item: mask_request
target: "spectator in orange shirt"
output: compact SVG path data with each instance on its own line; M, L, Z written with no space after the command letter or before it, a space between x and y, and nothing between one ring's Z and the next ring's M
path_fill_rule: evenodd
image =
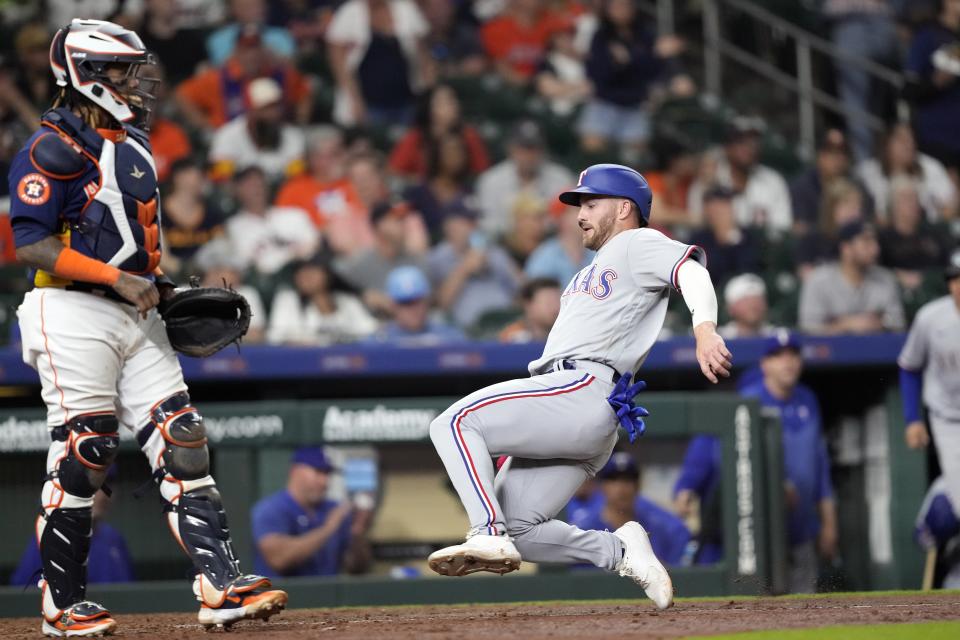
M494 61L497 72L509 83L515 85L525 85L531 80L543 57L549 40L554 32L568 27L571 21L571 17L548 10L544 0L513 0L500 16L492 19L481 28L481 37L485 51Z
M200 130L210 130L218 128L230 120L245 113L249 107L246 100L247 86L251 81L259 77L272 77L283 89L285 107L294 111L296 121L301 124L308 122L312 106L310 88L306 79L289 63L278 59L263 45L260 25L245 25L239 34L235 49L224 65L201 72L179 85L176 91L177 101L184 116L190 125Z
M681 227L689 229L694 225L687 203L688 192L696 177L699 167L699 157L697 153L684 145L675 141L664 139L654 145L658 163L658 170L644 174L657 202L657 224L668 228Z
M450 134L460 137L466 146L469 173L475 176L488 168L490 163L486 147L477 130L472 126L463 122L460 101L454 89L448 84L438 84L421 97L418 105L415 126L409 129L393 148L388 162L391 172L403 177L421 179L427 176L427 151L433 143Z
M521 289L520 296L523 306L523 314L521 318L503 328L498 335L499 342L512 343L544 342L559 314L561 297L561 291L560 284L555 280L548 278L537 278L528 281Z
M323 233L329 246L335 253L343 255L348 254L372 242L372 232L369 225L367 207L346 175L346 158L342 134L333 126L320 126L311 131L308 138L306 160L308 170L306 174L288 180L281 188L276 199L276 206L301 208L309 214L314 223Z

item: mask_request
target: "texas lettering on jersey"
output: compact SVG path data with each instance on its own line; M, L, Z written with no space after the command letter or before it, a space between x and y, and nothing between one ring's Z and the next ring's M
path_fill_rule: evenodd
M613 291L613 283L619 276L613 268L602 268L596 264L591 264L576 274L563 292L562 297L574 294L588 294L598 300L608 299Z

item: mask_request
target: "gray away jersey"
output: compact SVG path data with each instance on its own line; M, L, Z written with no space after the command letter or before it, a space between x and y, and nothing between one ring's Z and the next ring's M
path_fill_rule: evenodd
M940 417L953 420L960 420L960 311L950 295L932 301L921 308L916 317L898 359L898 364L905 369L923 372L923 400L930 410Z
M666 313L670 287L677 288L677 273L683 261L692 257L705 266L706 256L701 248L671 240L660 232L649 228L622 231L608 241L597 253L592 263L575 275L562 294L560 314L548 336L542 357L530 363L528 367L531 374L542 373L557 359L588 360L607 364L621 373L634 372L639 368L661 331Z

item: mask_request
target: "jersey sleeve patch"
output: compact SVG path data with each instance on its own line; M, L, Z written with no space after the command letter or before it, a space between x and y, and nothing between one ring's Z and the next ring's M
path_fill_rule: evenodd
M17 187L17 195L20 200L26 204L34 206L39 206L48 202L51 194L51 187L47 178L41 174L35 172L24 175L20 180Z

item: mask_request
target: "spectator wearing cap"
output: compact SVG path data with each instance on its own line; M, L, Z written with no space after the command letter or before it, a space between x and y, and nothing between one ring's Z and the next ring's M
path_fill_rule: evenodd
M534 120L522 120L516 124L509 138L508 157L479 176L476 187L476 191L483 229L494 238L509 233L513 228L512 212L518 199L533 198L548 204L562 191L575 182L574 176L565 168L549 159L545 147L542 130Z
M702 247L709 258L708 268L714 282L721 286L734 276L741 273L758 271L760 264L761 239L757 230L740 226L737 222L733 206L734 194L730 189L718 185L704 193L703 214L706 227L694 233L690 239L690 243Z
M440 78L476 76L486 71L487 64L477 26L471 20L464 17L463 5L447 0L422 0L419 4L429 28L425 41L425 46Z
M960 0L940 0L938 19L918 28L915 32L906 57L905 70L911 83L908 88L914 104L914 125L920 147L925 153L935 157L955 171L960 170L960 130L957 126L957 115L960 111Z
M738 224L744 227L757 227L765 230L769 236L777 237L789 232L793 224L793 218L789 192L784 178L775 170L759 162L761 138L766 125L760 120L752 117L737 117L729 124L725 144L719 153L714 152L705 157L698 179L692 185L688 201L695 221L702 219L703 194L715 184L730 188L734 193L734 208Z
M767 318L768 308L766 286L762 278L752 273L744 273L730 279L724 289L724 300L729 318L729 321L718 329L718 333L725 339L767 336L775 331L775 327L769 323Z
M292 271L293 287L280 290L275 296L271 308L267 339L271 344L327 345L357 341L373 333L377 328L377 322L353 291L333 269L329 258L321 253L308 260L295 261Z
M361 291L364 303L374 312L388 312L392 304L390 298L384 293L388 274L396 268L404 265L425 266L424 244L418 236L425 233L420 216L404 203L382 202L373 206L370 216L373 233L373 243L371 247L339 259L336 263L336 269L340 276L356 290Z
M246 25L257 25L262 27L261 35L264 47L272 54L285 59L292 60L296 52L296 45L293 37L286 28L275 26L266 26L267 4L266 0L229 0L231 22L213 32L207 39L206 44L209 61L215 65L220 65L230 57L236 47Z
M164 249L161 267L166 274L174 277L182 273L201 247L225 233L224 214L212 199L207 198L209 183L202 167L199 163L190 159L183 159L174 163L170 173L169 189L164 193L162 222Z
M434 68L424 43L429 27L414 0L348 0L337 8L326 32L329 61L336 83L333 113L334 122L343 126L382 126L408 124L412 116L413 98L416 90L433 82Z
M803 367L801 344L796 336L784 330L768 338L761 361L762 379L741 390L742 396L758 399L761 406L776 413L781 420L783 453L785 501L789 550L789 587L791 593L812 593L816 587L819 558L830 560L835 556L837 549L836 508L830 476L830 464L823 433L820 406L812 390L799 382Z
M223 126L214 134L209 153L209 158L214 179L227 179L237 170L250 166L256 166L263 170L269 181L273 183L302 172L305 143L303 133L286 121L281 87L273 78L263 77L254 80L247 85L247 101L249 109Z
M403 197L411 206L421 214L432 239L437 240L441 237L444 221L452 210L466 208L470 199L472 181L468 147L464 138L456 134L448 133L429 141L426 151L428 168L426 178L404 190Z
M242 170L234 176L233 184L238 210L227 222L227 235L243 268L252 268L263 275L274 275L294 259L311 257L317 250L320 240L319 234L307 213L300 208L271 206L269 199L269 188L264 171L255 165Z
M195 129L202 132L218 128L248 111L248 85L257 78L266 77L272 78L282 89L284 109L292 113L296 122L302 124L308 121L312 107L311 89L305 77L296 70L290 62L276 59L265 46L262 39L262 27L255 25L244 25L240 31L235 49L228 58L220 65L200 71L179 85L175 93L177 104L185 120Z
M524 267L525 275L529 278L546 278L555 280L565 286L581 270L592 262L595 252L583 247L582 234L578 221L578 207L563 205L556 216L557 233L540 244L527 259Z
M804 233L819 227L821 209L824 196L833 182L843 179L851 181L861 191L864 214L871 215L873 211L873 203L865 188L852 174L851 153L845 134L838 128L828 128L818 142L814 165L793 179L790 184L790 194L795 230Z
M481 40L487 56L493 61L495 70L500 77L512 85L525 86L531 79L542 59L551 35L555 32L567 28L573 17L560 12L552 11L544 0L515 0L506 4L501 14L487 21L481 28Z
M449 211L443 226L443 241L430 252L427 262L429 276L437 290L437 301L440 308L449 314L454 324L464 330L471 328L488 312L509 308L519 287L520 275L507 252L492 242L484 232L478 229L476 212L467 208Z
M512 343L545 342L548 335L559 314L562 289L560 283L548 278L535 278L526 282L521 288L520 295L523 311L523 316L502 329L498 335L499 342Z
M259 291L244 280L245 269L242 262L235 253L232 245L227 238L222 236L205 244L196 254L193 264L201 271L201 287L230 287L246 298L251 308L251 316L249 328L243 339L243 344L255 344L264 342L267 320L266 310Z
M688 528L677 516L641 495L640 472L635 458L627 452L615 452L596 476L605 499L598 510L578 510L572 513L570 524L585 530L615 530L630 521L638 521L648 533L656 557L667 565L678 565L682 563L687 546L691 538Z
M389 320L370 338L369 342L388 342L401 346L417 347L464 341L466 338L460 330L433 316L431 312L431 288L426 275L417 267L409 265L396 268L387 276L386 291L389 301Z
M408 129L392 149L389 159L390 172L408 179L422 179L430 177L431 169L435 169L437 156L431 157L431 150L442 141L450 137L458 138L465 151L465 171L468 176L476 176L488 168L490 164L489 157L485 144L476 128L463 120L461 102L454 88L447 83L438 83L419 97L413 126Z
M178 21L179 2L175 0L145 0L142 23L137 30L147 49L155 54L165 68L168 82L174 85L193 75L198 65L208 58L202 31L194 27L192 23Z
M922 285L925 270L938 270L947 258L947 251L942 234L938 234L926 220L920 205L916 182L907 176L901 175L895 177L891 182L890 207L890 224L879 231L880 255L880 264L894 271L904 292L918 289Z
M252 535L254 542L254 569L258 574L271 577L286 576L314 576L335 575L342 572L359 573L366 569L370 561L369 546L362 532L355 530L353 508L348 502L340 503L328 498L329 479L334 469L323 448L317 447L303 447L295 451L292 457L286 487L263 498L254 505L251 512Z
M877 265L879 247L874 226L861 222L852 222L839 229L839 260L817 267L802 283L799 305L799 326L805 332L821 334L841 334L845 333L864 334L903 330L905 326L904 312L896 279L890 271Z
M114 499L104 491L98 491L93 495L92 516L93 525L89 540L89 554L87 560L87 582L94 584L133 582L135 578L133 564L124 535L116 528L105 521ZM10 577L10 586L34 586L42 570L42 562L36 534L31 533L28 543ZM108 468L106 475L106 484L116 487L117 468L114 464Z
M867 159L857 166L857 174L866 186L874 201L878 220L883 223L889 221L890 195L890 183L895 176L902 174L912 178L916 181L921 206L930 222L953 218L957 214L958 197L957 188L943 164L935 158L918 151L914 134L908 123L897 123L889 129L881 142L878 157Z
M346 176L347 161L342 132L333 126L321 125L311 129L307 135L306 165L307 171L301 175L290 178L282 185L275 200L277 206L298 207L307 212L324 237L331 250L338 255L345 255L360 249L369 242L370 231L368 218L369 212L353 184Z
M671 35L657 37L650 31L642 14L632 0L606 0L602 5L599 26L592 40L586 62L587 75L594 88L594 94L582 113L577 126L583 150L590 152L603 152L612 144L621 144L635 152L643 149L650 134L650 120L645 107L652 85L664 76L670 59L679 55L685 47L681 39Z

